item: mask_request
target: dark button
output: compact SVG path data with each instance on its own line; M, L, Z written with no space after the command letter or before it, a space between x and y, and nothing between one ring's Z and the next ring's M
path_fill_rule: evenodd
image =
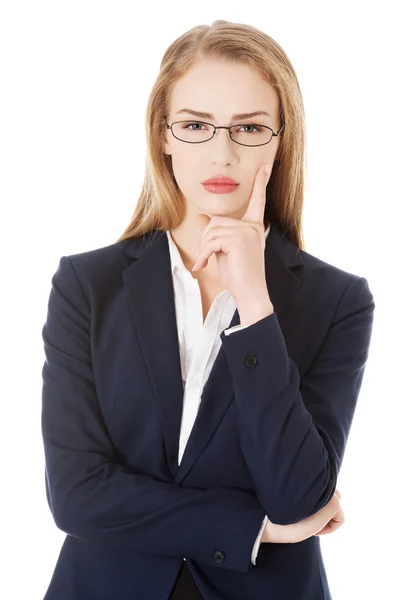
M216 562L221 563L225 560L225 556L223 552L219 551L216 551L214 554L214 558Z
M254 367L257 363L257 361L256 356L252 355L249 355L245 357L245 363L246 367Z

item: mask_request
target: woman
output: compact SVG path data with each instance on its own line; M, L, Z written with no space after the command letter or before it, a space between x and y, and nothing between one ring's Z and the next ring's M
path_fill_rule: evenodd
M284 51L265 33L246 25L217 21L210 26L197 26L180 37L167 50L149 100L146 121L148 148L145 182L130 224L114 245L62 258L52 280L47 319L43 329L46 359L43 369L42 426L46 464L46 495L56 524L66 535L45 600L78 600L256 599L319 600L331 598L317 535L332 532L344 521L336 485L367 361L375 305L366 279L328 264L304 251L301 227L304 188L305 134L303 102L294 69ZM230 177L223 186L208 179Z

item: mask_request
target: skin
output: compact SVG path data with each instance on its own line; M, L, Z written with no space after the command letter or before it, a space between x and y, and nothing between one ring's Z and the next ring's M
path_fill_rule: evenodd
M270 166L262 167L258 170L246 211L241 219L219 216L208 217L204 214L198 215L197 219L202 232L200 238L198 259L192 270L205 267L213 254L215 253L220 279L225 289L229 291L235 300L240 317L240 324L250 325L273 313L274 309L269 296L265 274L265 261L264 252L265 246L263 217L265 205L265 192L270 173Z
M170 232L181 254L184 264L190 271L196 262L201 233L196 217L201 214L211 217L216 215L241 219L246 212L256 175L261 166L267 164L272 165L279 147L280 137L273 137L269 144L252 148L239 145L232 141L227 130L217 130L213 139L202 144L187 144L176 139L170 130L166 130L165 153L171 155L172 165L176 181L186 200L186 213L180 225ZM233 114L261 110L268 112L273 117L261 116L245 119L244 122L270 126L276 133L279 128L279 98L273 87L261 78L257 71L245 65L233 64L208 59L197 64L175 84L172 93L170 110L167 116L168 124L183 119L208 121L217 126L236 124L231 118ZM239 189L230 194L225 195L213 194L204 189L200 182L217 175L227 175L240 183ZM192 275L196 278L211 281L220 279L215 256L213 254L204 269ZM182 107L200 111L206 111L214 115L213 119L201 118L185 113L177 114Z
M242 146L232 141L227 130L218 130L210 141L200 144L187 144L176 139L167 128L164 152L171 155L173 172L178 185L185 198L185 214L181 224L170 232L186 267L199 282L200 289L227 289L235 299L242 324L249 325L271 314L274 310L269 296L264 267L264 224L265 192L270 174L265 174L265 165L272 165L279 148L281 136L273 137L270 143L255 147ZM279 128L279 97L273 87L251 66L212 60L205 60L198 63L175 84L172 91L170 111L167 115L168 124L178 120L205 121L215 125L248 124L267 125L277 132ZM340 495L337 489L330 502L317 513L296 524L282 526L268 521L261 539L262 543L296 543L314 535L322 535L333 532L344 523L344 515L339 503ZM236 190L228 194L213 194L205 190L201 182L213 176L229 176L241 184ZM233 114L263 110L271 114L236 120L231 119ZM212 113L212 118L196 116L186 112L177 114L183 108Z
M339 501L341 497L340 491L336 489L333 496L326 506L321 509L315 514L297 523L289 525L283 525L275 524L267 520L261 539L261 543L298 543L314 535L325 535L335 532L345 521L344 514Z

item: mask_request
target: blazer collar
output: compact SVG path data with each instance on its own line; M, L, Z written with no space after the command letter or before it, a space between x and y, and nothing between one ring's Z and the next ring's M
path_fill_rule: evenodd
M130 241L123 252L134 260L121 272L134 324L153 386L161 420L168 463L177 484L182 481L194 464L213 434L234 396L230 372L223 348L221 347L203 390L200 407L180 465L178 465L178 451L183 400L183 391L174 297L174 291L168 241L166 231L156 230ZM271 301L283 332L285 328L285 315L301 283L301 269L298 276L297 270L305 265L300 251L275 224L271 223L271 228L267 238L264 252L266 279ZM229 327L240 324L239 314L236 309ZM218 403L213 401L218 396Z

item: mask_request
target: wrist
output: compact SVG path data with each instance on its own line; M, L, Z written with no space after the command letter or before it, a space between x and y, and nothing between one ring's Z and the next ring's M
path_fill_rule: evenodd
M271 541L272 537L272 528L274 524L268 519L265 525L261 538L261 543L267 543Z
M264 298L243 304L238 305L238 311L240 319L240 324L245 326L251 325L268 316L274 313L274 308L269 298Z

